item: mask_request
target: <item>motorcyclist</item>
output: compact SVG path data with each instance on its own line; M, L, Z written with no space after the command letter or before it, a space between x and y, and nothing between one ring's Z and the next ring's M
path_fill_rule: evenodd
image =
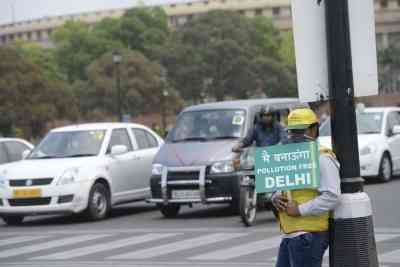
M257 147L262 147L274 145L278 144L286 140L287 136L287 132L285 128L277 121L277 111L272 107L266 106L260 109L259 116L259 120L252 129L248 132L247 136L235 145L232 149L233 152L239 153L243 151L243 148L250 147L254 142Z

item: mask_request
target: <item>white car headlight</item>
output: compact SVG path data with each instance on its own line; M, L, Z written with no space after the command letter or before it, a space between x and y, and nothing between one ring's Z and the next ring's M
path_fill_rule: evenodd
M57 185L65 185L74 183L77 181L78 169L74 168L76 169L70 169L64 172L59 179Z
M6 176L7 172L8 171L4 170L0 173L0 187L4 187L6 183L7 179Z
M163 165L159 164L153 164L152 167L152 175L156 175L157 176L162 175Z
M217 162L212 165L211 168L210 172L211 174L228 173L234 172L234 170L235 170L233 161L220 161L222 162Z
M371 144L369 145L368 145L360 150L360 155L368 155L376 152L377 148L376 145L372 144Z

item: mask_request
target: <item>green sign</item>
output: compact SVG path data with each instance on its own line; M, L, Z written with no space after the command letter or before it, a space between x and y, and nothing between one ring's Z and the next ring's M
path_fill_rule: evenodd
M279 145L260 148L256 148L255 159L256 191L260 193L279 191L288 191L297 189L318 188L320 184L319 157L319 147L317 142L306 142L304 143L296 143L284 145Z

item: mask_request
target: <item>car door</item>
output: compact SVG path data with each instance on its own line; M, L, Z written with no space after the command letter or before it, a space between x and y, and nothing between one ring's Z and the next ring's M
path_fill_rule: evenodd
M30 148L26 145L21 142L15 141L7 141L3 143L5 147L9 157L9 161L12 162L22 160L22 155L25 150L30 150Z
M130 198L133 190L135 189L130 181L131 179L131 169L133 168L132 163L134 159L134 150L132 144L127 128L121 128L117 129L113 129L111 135L109 143L107 147L107 154L110 160L109 169L110 176L112 180L112 186L113 198L114 202L124 201ZM126 153L119 155L111 155L111 148L117 145L121 145L126 146L128 150Z
M392 131L394 126L399 125L400 125L400 112L396 111L395 111L388 113L387 120L387 124L386 131L388 138L388 144L389 148L392 158L393 168L395 171L400 169L400 135L393 135Z
M159 143L157 139L153 134L148 131L144 129L138 128L131 128L132 131L135 137L138 148L136 155L139 157L140 167L138 170L136 178L141 187L146 189L150 192L149 184L150 182L151 172L153 160L159 148Z

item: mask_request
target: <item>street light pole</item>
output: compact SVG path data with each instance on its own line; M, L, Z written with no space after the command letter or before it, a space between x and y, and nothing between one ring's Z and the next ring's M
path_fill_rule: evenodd
M123 108L121 94L121 84L120 69L120 65L122 58L120 53L116 50L114 50L113 53L113 60L115 67L116 78L117 96L117 109L118 119L121 123L123 119Z
M342 194L339 205L335 211L334 218L331 225L330 267L348 267L352 266L363 267L378 267L376 247L373 227L371 203L368 195L363 192L363 180L360 174L360 167L354 94L354 89L351 46L348 0L325 0L326 20L329 72L332 137L332 142L334 150L340 163L341 185Z
M161 109L162 123L162 127L163 131L166 129L167 125L166 119L167 115L167 105L166 101L168 96L169 96L169 93L167 89L167 74L165 69L162 69L161 80L161 87L162 91L161 96Z

